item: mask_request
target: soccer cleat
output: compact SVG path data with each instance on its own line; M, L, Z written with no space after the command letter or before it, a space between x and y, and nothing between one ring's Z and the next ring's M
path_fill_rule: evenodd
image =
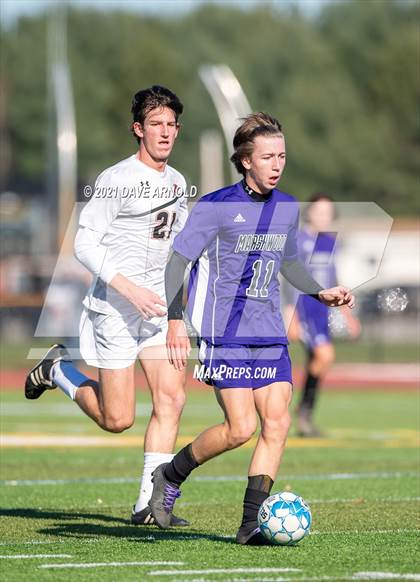
M181 493L180 489L174 484L168 481L164 475L164 470L168 463L163 463L156 468L152 474L153 488L152 496L149 502L151 512L158 526L163 529L170 527L173 507L177 498L180 497Z
M50 378L51 369L54 364L62 360L71 360L65 346L58 344L54 344L46 353L40 362L31 370L26 379L25 384L25 397L28 399L36 399L40 397L45 390L51 390L56 388L56 386Z
M271 545L267 538L265 538L261 532L259 527L255 526L255 522L248 525L241 525L237 533L236 538L236 543L243 545L251 545L258 546L267 545Z
M135 511L135 506L133 506L131 517L131 525L155 525L155 520L152 514L149 506L138 512ZM190 525L188 521L182 518L172 515L170 525L172 527L186 527Z
M312 418L311 412L305 409L300 409L302 410L298 410L297 417L297 432L298 436L306 438L315 438L324 436L322 432L314 424Z

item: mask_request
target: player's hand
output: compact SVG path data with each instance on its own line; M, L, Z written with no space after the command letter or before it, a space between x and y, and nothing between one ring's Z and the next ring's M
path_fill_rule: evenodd
M352 309L355 305L355 299L353 295L349 289L345 287L341 286L338 286L320 291L318 295L321 302L330 307L336 307L346 305Z
M182 370L187 365L187 358L190 353L191 348L185 325L183 320L168 320L168 328L166 344L169 362L178 370Z
M154 317L161 317L166 315L166 311L163 311L160 306L166 306L166 303L157 294L150 290L145 288L134 285L129 294L128 298L130 301L137 309L144 319L148 320Z
M123 275L119 273L117 273L110 282L111 286L134 305L144 319L150 319L154 317L162 317L166 315L166 311L164 311L158 306L166 306L166 303L154 292L146 288L138 286Z

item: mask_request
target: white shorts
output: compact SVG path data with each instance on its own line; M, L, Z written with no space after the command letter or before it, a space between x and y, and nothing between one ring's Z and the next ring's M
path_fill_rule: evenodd
M81 318L79 330L80 338L80 353L87 364L98 368L119 369L128 367L133 363L144 348L159 345L166 345L167 323L167 317L156 317L148 321L143 319L140 314L116 315L103 314L84 308Z

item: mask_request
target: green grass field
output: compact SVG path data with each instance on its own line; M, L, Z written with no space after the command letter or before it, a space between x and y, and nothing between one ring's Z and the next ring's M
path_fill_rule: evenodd
M131 430L121 435L110 435L101 431L60 393L49 393L37 401L27 403L17 391L5 391L1 393L4 446L2 453L2 507L0 559L2 580L125 580L165 581L250 580L420 580L418 545L419 512L418 397L414 392L325 392L320 403L318 420L328 433L327 438L310 441L296 438L292 430L280 475L273 490L289 489L302 495L310 504L313 515L312 534L296 547L242 547L232 543L240 517L247 465L251 450L249 446L224 455L198 469L183 489L183 494L176 507L178 513L192 522L191 529L162 531L154 527L136 527L129 524L129 511L136 498L142 458L140 445L150 406L147 395L139 392L137 422ZM209 423L218 421L220 414L212 393L205 390L190 392L182 423L179 444L183 444Z

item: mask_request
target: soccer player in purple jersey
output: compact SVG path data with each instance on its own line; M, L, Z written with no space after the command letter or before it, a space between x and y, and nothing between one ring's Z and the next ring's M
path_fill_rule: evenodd
M312 437L322 436L321 431L314 425L313 416L320 383L335 360L335 352L328 323L329 310L326 305L307 295L303 295L292 291L294 302L288 309L295 312L288 334L290 340L302 340L307 355L306 372L302 394L297 413L297 426L299 436ZM334 257L336 242L335 233L329 231L334 217L334 205L331 197L324 193L316 193L310 199L304 213L304 227L299 230L297 239L299 256L313 277L324 287L336 286L336 270ZM360 333L360 323L345 306L341 310L349 335L355 339Z
M165 279L169 323L167 338L168 358L177 370L185 367L190 346L182 316L182 289L185 270L188 264L200 260L190 291L192 319L198 321L198 331L202 339L200 347L202 361L209 370L218 401L224 412L224 421L203 431L195 440L180 451L171 462L160 465L153 473L153 492L150 505L153 516L161 529L169 526L175 499L180 495L179 487L196 467L224 452L235 448L248 441L257 429L257 415L261 422L261 430L250 463L243 507L243 518L236 539L239 544L261 544L266 542L257 525L257 510L269 494L278 470L290 424L289 406L292 394L291 365L287 349L287 338L280 312L278 272L282 273L294 286L317 297L319 301L331 306L346 304L353 308L354 298L349 289L339 286L323 290L297 259L298 204L293 197L275 189L286 164L285 142L280 123L268 114L256 113L248 116L235 133L232 161L243 176L243 181L202 197L195 206L184 228L175 239L173 245L174 252L166 268Z

